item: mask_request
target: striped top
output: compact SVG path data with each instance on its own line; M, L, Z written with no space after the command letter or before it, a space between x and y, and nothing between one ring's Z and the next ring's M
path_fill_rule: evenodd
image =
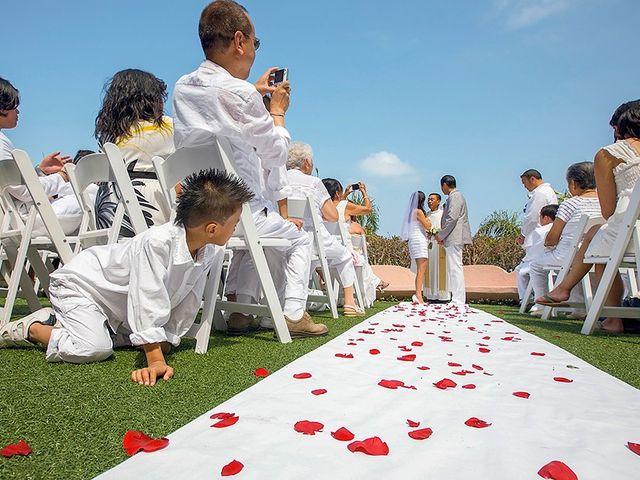
M583 215L587 215L591 218L600 217L602 215L599 201L597 197L592 197L576 196L568 199L563 202L557 211L556 218L565 222L566 224L562 232L560 240L557 248L569 246L573 240L575 233L575 229L580 219Z

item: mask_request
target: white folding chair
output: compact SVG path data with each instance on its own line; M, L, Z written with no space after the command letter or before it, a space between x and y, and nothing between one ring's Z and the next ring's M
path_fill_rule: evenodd
M28 266L32 267L42 287L47 293L49 284L49 270L39 251L46 250L54 251L63 263L69 262L73 256L71 245L75 240L66 236L56 217L49 200L42 187L27 153L17 149L12 151L13 159L0 160L0 193L4 210L3 223L0 233L0 242L11 268L11 273L8 282L4 307L0 313L0 325L10 321L16 298L19 293L24 296L31 311L42 308L28 274ZM25 186L34 202L25 204L28 211L25 222L8 190L8 186ZM34 236L34 224L39 217L47 232L46 236Z
M586 215L582 215L575 228L575 234L569 251L561 265L545 265L545 270L549 271L548 282L548 288L551 290L562 281L568 272L582 243L585 234L593 227L605 223L602 217L590 217ZM588 309L592 300L592 290L588 273L581 281L581 286L584 296L584 304L580 303L569 303L569 308L584 308ZM545 305L541 319L548 320L552 314L554 310L561 310ZM557 272L554 280L553 272Z
M126 226L138 235L148 228L141 208L128 175L119 148L113 144L108 143L103 146L104 153L97 153L88 155L80 159L77 164L67 163L65 168L77 200L82 209L82 218L77 237L79 241L76 245L76 250L97 245L116 243L127 214L129 224ZM96 184L101 182L113 184L117 190L117 195L112 200L117 202L115 209L113 221L110 226L102 228L98 226L95 208L95 197L90 190L97 189Z
M287 199L288 213L289 217L301 219L311 219L311 224L303 228L312 235L314 250L312 254L312 263L319 262L324 279L324 283L326 291L326 295L309 295L307 301L308 302L328 303L333 318L338 318L337 303L337 293L338 295L337 283L333 281L328 264L320 229L322 224L319 213L309 196L304 199L299 199L291 198Z
M608 306L604 305L615 278L621 268L635 270L635 273L629 272L633 278L632 287L638 283L637 276L640 271L640 228L640 182L638 182L633 190L629 204L623 218L622 225L609 255L602 257L585 257L584 262L591 264L606 264L605 268L588 311L581 333L587 335L593 334L597 321L601 316L640 319L640 309L636 308ZM630 247L634 253L626 252Z
M346 222L339 220L336 222L323 222L330 234L334 235L341 243L351 251L353 246L350 240L350 235L347 229ZM356 281L353 286L358 305L362 308L367 308L367 304L364 295L364 291L362 266L355 265L356 277Z
M266 304L246 304L217 300L217 295L221 272L210 271L208 284L205 289L205 301L200 323L193 326L188 335L196 337L196 353L206 353L215 311L220 310L268 317L272 319L277 337L281 343L291 343L291 338L268 264L264 252L264 248L273 247L283 247L291 244L287 239L258 237L252 213L248 204L243 204L239 225L234 235L227 244L227 248L234 250L248 250L254 263ZM195 147L181 148L165 159L155 156L153 160L160 184L166 198L170 205L175 205L175 185L192 173L207 169L214 168L236 175L231 147L227 139L217 138L214 144ZM216 329L226 330L226 324L220 315L216 320Z

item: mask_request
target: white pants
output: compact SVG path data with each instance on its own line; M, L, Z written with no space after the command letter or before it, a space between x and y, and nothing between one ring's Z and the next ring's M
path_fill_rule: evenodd
M530 273L529 273L533 282L534 294L535 298L539 298L548 293L549 289L548 277L549 271L544 268L543 264L535 262L531 264ZM572 303L584 303L584 297L581 282L571 290L570 296L568 301Z
M281 300L284 300L283 312L288 318L296 320L302 317L308 294L308 281L310 274L311 252L311 242L306 232L298 230L294 224L285 220L277 212L261 210L253 213L253 217L257 233L261 237L283 238L290 241L292 245L285 247L270 247L264 249L265 254L273 280ZM257 302L260 290L259 280L255 270L255 266L248 252L233 256L230 267L231 281L239 302ZM228 292L233 292L229 287Z
M112 355L113 351L113 343L108 325L108 320L103 311L96 304L74 289L52 283L49 292L51 302L57 322L57 327L53 329L46 351L46 360L52 362L87 363L101 361Z
M320 231L321 239L329 267L336 270L341 283L343 287L352 287L355 281L356 275L353 257L350 251L342 244L321 225ZM313 232L308 232L310 241L313 241Z
M527 260L527 262L522 262L516 267L517 277L517 286L519 298L521 301L525 300L524 297L530 278L530 264Z
M459 244L453 245L445 246L446 256L447 278L447 283L452 295L452 302L458 304L466 304L466 296L464 280L463 263L462 257L463 245Z

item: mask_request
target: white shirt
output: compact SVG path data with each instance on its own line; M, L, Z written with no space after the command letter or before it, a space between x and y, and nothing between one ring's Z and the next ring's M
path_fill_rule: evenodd
M559 203L555 192L549 183L543 183L529 193L529 199L526 205L522 224L521 233L525 238L526 243L527 238L539 225L539 219L540 211L544 206Z
M436 228L440 229L441 227L441 223L443 212L442 208L438 208L438 209L434 211L428 210L426 214L427 218L431 221L432 228Z
M526 249L526 254L521 263L533 263L543 255L545 251L544 243L547 235L552 226L552 222L543 226L539 226L533 231L529 237L529 244L525 245Z
M189 251L184 228L171 223L167 223L150 229L123 243L92 247L79 253L73 260L51 275L52 280L66 287L76 289L99 306L108 318L111 330L128 334L132 345L139 345L166 341L176 346L180 343L180 339L192 325L199 310L208 272L212 265L217 246L207 245L199 250L194 261Z
M303 198L310 197L322 219L322 207L326 201L330 200L330 196L321 179L304 173L296 169L291 169L287 171L287 176L292 198ZM304 218L305 226L311 225L311 219Z
M248 185L255 196L250 205L253 212L272 205L264 196L264 188L278 192L284 185L281 167L286 165L290 136L286 128L274 126L272 119L265 107L261 96L252 83L234 77L222 67L206 59L196 71L181 77L176 84L173 96L174 124L174 141L177 148L210 144L214 142L214 136L226 137L230 141L233 151L235 166L238 174ZM264 182L262 169L275 172L263 187Z
M15 147L6 135L0 130L0 160L12 159L12 151Z

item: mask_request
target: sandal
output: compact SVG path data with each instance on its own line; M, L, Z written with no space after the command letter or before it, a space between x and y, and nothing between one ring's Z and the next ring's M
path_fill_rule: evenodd
M365 310L355 305L344 305L343 308L343 316L348 317L364 316L365 314Z
M540 305L558 308L568 308L572 306L568 303L563 301L558 301L549 296L549 294L544 294L541 301L536 299L535 303Z

